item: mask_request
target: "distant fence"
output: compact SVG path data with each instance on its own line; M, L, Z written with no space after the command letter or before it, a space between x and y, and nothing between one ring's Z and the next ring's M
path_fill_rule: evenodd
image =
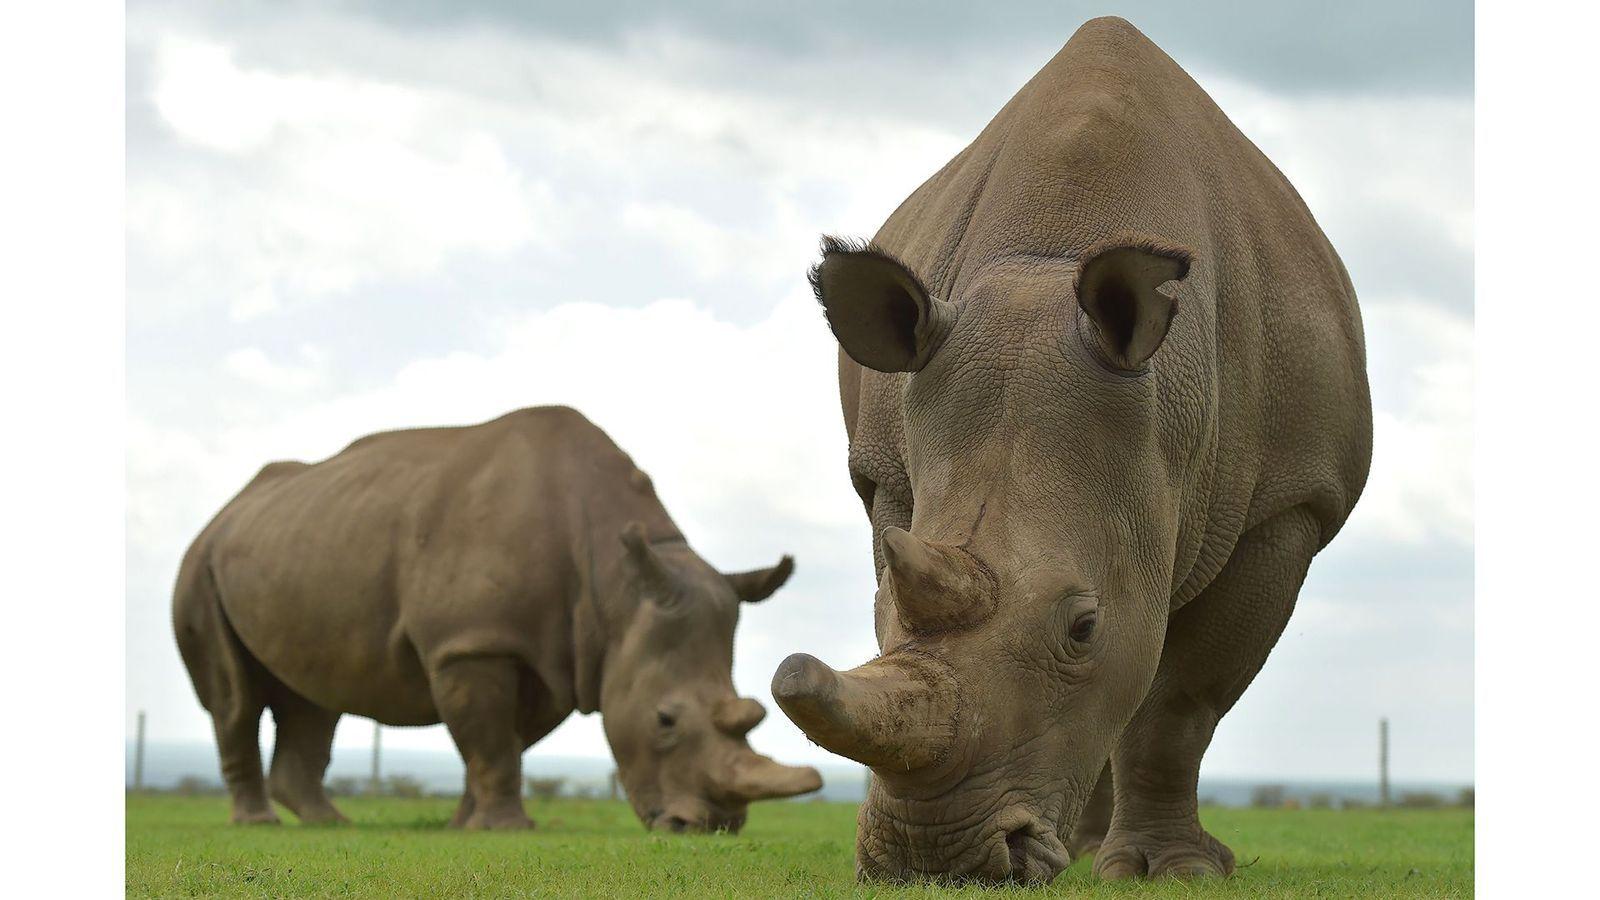
M1388 774L1389 728L1385 719L1379 726L1379 778L1372 781L1264 781L1200 778L1199 800L1205 806L1307 809L1351 809L1388 806L1409 809L1474 806L1475 794L1472 785L1390 781ZM459 796L464 784L464 768L458 756L446 751L384 748L379 727L375 727L372 748L335 748L326 783L331 794L345 796L364 794L395 797ZM128 790L198 795L223 793L215 747L208 743L147 743L146 715L137 715L134 738L126 744ZM531 798L622 798L624 792L610 760L570 757L529 756L525 760L524 795ZM859 803L866 795L866 770L858 765L822 765L823 791L804 799Z
M1385 802L1381 797L1376 802L1365 797L1340 794L1327 790L1299 791L1292 793L1284 784L1260 784L1251 789L1248 806L1261 809L1359 809L1372 808L1433 809L1449 807L1473 808L1475 800L1475 790L1471 787L1458 788L1452 794L1442 790L1407 790L1400 793L1397 801ZM1221 805L1213 798L1202 796L1200 805Z

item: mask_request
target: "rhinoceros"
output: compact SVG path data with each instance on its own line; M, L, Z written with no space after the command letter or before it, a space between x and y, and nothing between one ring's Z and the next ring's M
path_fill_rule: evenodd
M818 745L871 767L871 788L858 816L856 863L859 878L1050 881L1078 850L1097 847L1093 870L1102 877L1228 874L1234 857L1197 819L1196 773L1216 725L1250 683L1286 625L1310 561L1340 530L1367 481L1372 429L1362 324L1347 271L1294 188L1182 69L1127 21L1107 17L1086 23L969 145L898 207L869 244L826 238L811 281L839 347L839 384L849 441L848 472L874 529L876 658L843 673L802 652L783 660L772 681L777 703Z
M176 640L200 700L211 715L235 822L275 822L269 795L306 822L342 821L322 787L336 722L346 711L395 726L445 723L466 765L466 788L451 824L472 828L529 827L521 801L520 754L574 712L599 712L629 801L648 829L738 830L752 801L815 792L822 784L814 768L784 766L752 751L745 737L766 713L760 702L736 695L731 679L732 643L741 603L765 600L791 576L792 557L764 570L722 575L692 550L654 492L651 481L603 431L571 408L522 409L483 424L375 433L319 463L280 462L267 465L202 531L183 559L173 600ZM264 781L258 742L259 716L270 707L277 727L270 775Z

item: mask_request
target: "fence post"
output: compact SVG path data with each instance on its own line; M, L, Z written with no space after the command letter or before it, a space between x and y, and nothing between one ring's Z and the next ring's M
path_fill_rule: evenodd
M1388 721L1386 717L1380 718L1379 727L1379 762L1380 766L1379 779L1380 807L1387 809L1391 804L1389 773L1389 728Z
M380 793L381 785L381 770L380 765L381 743L381 724L375 719L374 722L370 784L370 793L375 796Z
M138 792L143 790L143 775L146 715L144 711L140 710L137 715L134 762L133 769L133 791Z

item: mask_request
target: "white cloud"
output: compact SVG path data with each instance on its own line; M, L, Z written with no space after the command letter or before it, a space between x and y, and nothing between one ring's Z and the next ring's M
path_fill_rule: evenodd
M671 507L710 524L745 509L763 510L799 528L849 526L860 516L859 505L843 476L844 433L837 405L835 345L810 296L800 290L781 303L762 321L744 327L722 320L690 301L667 299L634 310L587 303L566 304L496 324L500 346L490 354L451 353L415 361L396 372L389 383L371 390L330 394L287 413L210 428L158 428L135 417L129 453L138 478L172 460L190 472L208 473L211 496L192 498L189 511L198 515L226 497L214 489L231 480L236 488L260 465L274 458L321 459L371 430L483 421L520 406L564 403L582 410L605 429L648 470ZM255 347L229 354L226 370L254 385L282 390L304 390L319 384L314 353L302 366L276 363Z
M210 150L237 155L269 149L268 144L297 132L320 130L331 136L351 135L409 140L425 129L429 117L439 111L430 104L438 99L426 91L349 74L283 74L272 70L240 66L231 45L169 32L156 41L152 101L166 123L184 140Z
M1470 546L1473 542L1473 333L1471 324L1435 308L1412 302L1371 303L1364 311L1371 379L1374 387L1374 455L1370 478L1342 540L1368 539L1395 546L1415 546L1435 539Z
M176 564L189 540L214 510L204 508L213 498L216 485L205 478L215 467L215 454L207 439L186 429L159 427L131 413L126 424L127 456L127 534L131 571L141 559L171 562L171 574L176 575Z
M325 361L322 354L310 345L303 345L300 352L301 361L297 363L282 363L272 360L261 348L251 347L241 348L228 354L222 363L225 371L244 382L258 387L281 392L301 392L318 385L325 377Z
M922 180L962 146L959 134L904 118L846 116L804 98L760 94L739 83L702 84L704 70L731 64L716 46L669 34L640 35L619 54L549 39L473 34L470 39L375 37L358 26L333 26L344 43L383 48L411 70L403 84L386 75L324 66L314 76L271 68L257 51L247 66L226 42L135 26L133 40L149 47L153 62L152 107L187 155L184 164L158 172L129 168L128 233L136 256L160 266L158 277L134 281L134 301L189 306L200 296L226 305L238 321L339 295L361 285L415 279L456 260L607 244L619 233L637 233L684 259L698 276L790 280L821 230L870 231ZM498 73L488 85L456 77L466 71Z
M733 274L749 277L768 278L785 270L784 261L792 261L797 247L807 247L814 236L797 219L782 197L774 197L775 217L783 221L752 229L735 222L716 222L685 206L662 203L630 203L622 211L620 222L623 227L657 242L688 263L700 279L711 279Z
M346 76L283 75L239 66L226 45L169 36L156 43L153 105L179 141L193 149L186 165L161 173L130 169L127 230L133 251L178 271L186 288L198 280L241 321L273 311L287 298L317 299L375 281L413 277L435 271L449 259L467 255L501 256L547 239L551 199L546 185L524 176L509 163L498 137L477 127L452 127L449 99L424 91Z

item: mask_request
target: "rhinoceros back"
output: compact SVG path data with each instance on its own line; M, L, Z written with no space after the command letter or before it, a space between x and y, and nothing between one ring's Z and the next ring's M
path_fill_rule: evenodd
M912 266L937 296L958 298L991 267L1023 260L1063 262L1063 303L1070 265L1090 244L1122 231L1152 234L1191 249L1195 257L1160 364L1175 404L1170 416L1195 421L1203 448L1188 474L1184 566L1201 563L1185 593L1207 580L1240 533L1287 507L1305 504L1318 515L1325 544L1341 526L1364 486L1371 453L1371 418L1360 313L1343 264L1291 183L1177 64L1124 20L1106 17L1089 23L1011 100L975 140L907 199L877 233L876 242ZM842 357L847 423L854 435L874 392L893 398L903 377L865 373Z
M523 410L481 425L391 432L364 437L325 461L273 479L258 478L219 515L209 557L222 608L242 643L270 672L293 690L325 707L373 717L396 725L437 722L425 672L442 650L496 652L538 661L564 651L549 642L565 626L564 584L571 509L556 485L570 480L559 427L550 426L572 416L599 433L571 410Z

